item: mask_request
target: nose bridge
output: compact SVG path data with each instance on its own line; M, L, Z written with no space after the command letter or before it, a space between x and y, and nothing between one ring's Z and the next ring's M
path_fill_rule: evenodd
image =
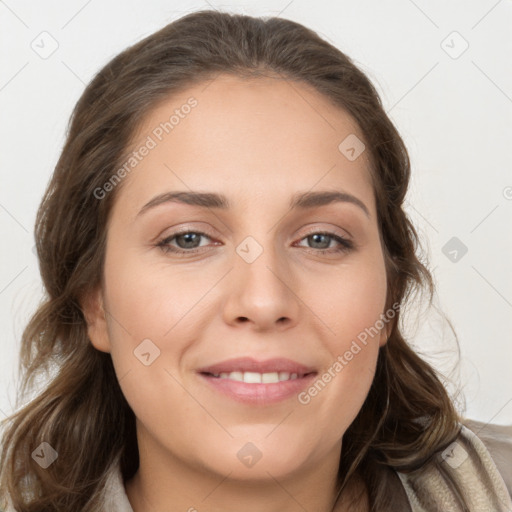
M247 290L249 287L253 293L257 293L262 295L262 299L266 296L283 294L284 281L289 277L286 260L276 246L271 234L267 233L254 236L248 235L236 248L236 252L237 256L235 264L235 270L237 277Z

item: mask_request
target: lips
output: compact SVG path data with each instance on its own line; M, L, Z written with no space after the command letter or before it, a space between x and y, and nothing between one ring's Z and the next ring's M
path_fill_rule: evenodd
M311 383L315 379L318 372L312 367L284 358L277 358L259 361L249 357L244 357L225 361L201 368L197 372L202 382L206 384L210 389L233 400L247 405L258 406L265 406L291 399Z
M265 373L281 373L297 374L297 377L300 378L312 373L316 373L316 369L286 358L274 358L261 361L248 357L242 357L228 360L211 365L203 367L197 370L199 373L217 376L222 373L241 372L251 372L264 374Z

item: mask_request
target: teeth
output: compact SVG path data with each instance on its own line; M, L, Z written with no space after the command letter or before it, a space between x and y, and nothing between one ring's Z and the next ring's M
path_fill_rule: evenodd
M265 375L265 374L262 374L254 372L244 372L243 377L244 382L249 383L262 383L262 376Z
M276 383L282 381L298 379L298 373L280 372L261 373L255 372L243 372L235 371L230 373L224 372L217 374L213 374L214 377L233 380L252 384L257 383Z

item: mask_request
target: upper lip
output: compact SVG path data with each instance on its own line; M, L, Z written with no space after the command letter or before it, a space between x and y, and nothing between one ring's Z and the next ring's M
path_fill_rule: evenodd
M197 371L201 373L209 373L214 374L229 373L237 371L244 372L252 372L265 373L282 372L295 373L299 375L304 375L310 373L315 372L315 369L287 358L275 358L259 361L250 357L242 357L223 361L218 363L200 368Z

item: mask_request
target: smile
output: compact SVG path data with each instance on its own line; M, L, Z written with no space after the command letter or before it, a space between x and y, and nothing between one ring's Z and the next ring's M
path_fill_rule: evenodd
M217 376L209 373L199 373L200 378L209 388L217 394L239 403L254 406L265 406L279 403L294 398L302 391L311 385L316 376L317 372L300 375L295 373L291 374L284 372L259 373L253 372L232 372L230 373L222 373Z

